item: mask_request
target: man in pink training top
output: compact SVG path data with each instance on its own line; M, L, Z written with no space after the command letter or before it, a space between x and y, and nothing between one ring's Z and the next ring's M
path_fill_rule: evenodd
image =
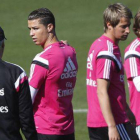
M140 100L140 12L139 10L137 14L136 14L134 19L133 30L137 37L137 38L133 40L130 44L125 50L125 60L124 65L126 73L127 79L129 85L130 101L130 107L136 118L136 131L140 140L140 106L139 108Z
M30 30L30 36L32 37L34 44L42 46L43 50L42 52L36 55L32 62L31 67L29 81L34 112L34 116L36 128L38 133L38 140L75 140L74 131L74 124L73 113L72 100L74 88L75 87L77 71L78 67L76 59L76 53L74 48L68 45L66 45L62 42L58 40L55 31L55 19L51 11L46 8L42 8L35 10L29 14L28 19L28 27Z
M126 40L128 35L130 31L129 28L132 15L131 11L126 7L120 3L116 3L107 7L103 14L104 20L104 34L93 43L89 51L87 62L87 94L88 106L87 125L88 127L90 140L137 140L138 138L136 134L135 130L132 124L135 124L135 118L128 106L126 102L125 88L124 83L124 71L121 59L121 55L120 50L118 45L120 40Z

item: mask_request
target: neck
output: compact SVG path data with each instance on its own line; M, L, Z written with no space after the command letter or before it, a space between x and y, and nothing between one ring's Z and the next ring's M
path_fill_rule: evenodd
M105 32L104 35L105 36L109 38L113 41L114 41L114 42L117 46L119 44L119 40L114 37L113 34L109 33L110 32Z
M47 40L44 45L42 45L43 50L46 46L47 46L51 44L55 43L59 41L56 35L57 34L50 34Z

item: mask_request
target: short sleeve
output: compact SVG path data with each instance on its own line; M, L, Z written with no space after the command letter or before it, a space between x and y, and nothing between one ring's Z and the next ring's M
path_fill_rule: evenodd
M48 75L49 69L49 61L47 59L43 58L38 55L33 59L30 70L29 82L29 85L37 89L39 89L42 84L46 79Z
M140 76L140 58L134 57L130 57L126 59L125 58L124 66L127 78L128 79L138 76Z
M99 58L101 59L97 59L97 66L96 73L97 79L105 79L110 80L112 77L113 73L112 73L115 67L115 65L113 61L109 59Z
M29 85L37 89L39 89L42 84L45 80L48 74L48 69L45 68L37 64L32 64L31 67L29 81Z

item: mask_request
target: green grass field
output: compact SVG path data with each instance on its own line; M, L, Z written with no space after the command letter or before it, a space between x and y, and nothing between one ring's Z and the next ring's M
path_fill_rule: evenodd
M4 29L7 39L5 42L6 46L4 55L3 59L14 63L18 64L24 68L27 74L29 74L30 65L33 58L37 53L42 51L41 47L35 46L31 39L29 35L29 31L27 25L27 18L29 13L33 10L38 8L45 7L49 8L54 14L56 18L56 32L59 39L68 40L69 44L70 44L76 49L79 68L76 87L74 92L73 105L74 109L87 109L86 90L86 59L89 48L92 42L98 37L102 35L103 31L103 22L102 18L103 12L108 5L113 3L120 2L128 6L132 11L134 15L140 7L139 0L119 0L121 1L113 0L53 0L55 1L49 0L15 0L1 0L0 7L0 26ZM75 121L75 130L76 140L88 140L88 133L86 125L86 113L74 113ZM132 31L128 38L126 42L120 42L120 46L122 54L122 57L125 48L135 37ZM126 92L127 90L127 86L126 84Z

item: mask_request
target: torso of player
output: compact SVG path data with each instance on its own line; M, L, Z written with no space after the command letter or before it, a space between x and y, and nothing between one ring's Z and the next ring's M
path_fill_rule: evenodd
M124 71L121 59L121 56L120 51L118 46L113 43L113 41L108 38L104 36L102 36L94 42L91 46L88 56L87 63L87 89L88 109L89 107L88 114L88 118L87 122L89 127L100 127L107 126L102 113L100 107L97 95L97 79L107 79L110 81L110 85L108 91L109 96L111 104L112 111L116 122L117 124L122 123L127 121L125 110L126 101L124 85Z
M124 59L125 59L124 65L126 73L128 83L130 98L130 107L136 118L137 124L138 125L140 125L140 113L139 104L140 98L140 94L135 87L135 86L132 79L135 77L140 76L140 38L137 38L133 40L130 44L125 50L125 55Z
M40 54L39 53L40 56L48 61L48 68L45 80L41 86L35 99L34 108L35 118L37 130L38 132L46 134L66 134L73 133L74 131L74 127L73 112L72 105L71 100L72 102L73 93L76 81L76 78L78 67L77 63L75 50L70 46L65 45L61 42L57 43L55 43L49 46ZM44 126L41 126L40 123L44 123Z
M28 79L27 78L26 73L24 72L22 68L17 65L8 62L2 61L0 58L0 79L1 77L0 84L0 122L1 126L0 135L0 139L15 139L22 140L22 139L19 132L20 127L19 120L19 96L19 90L21 86L22 82L23 82ZM20 101L22 102L21 99ZM14 123L14 128L13 126Z

